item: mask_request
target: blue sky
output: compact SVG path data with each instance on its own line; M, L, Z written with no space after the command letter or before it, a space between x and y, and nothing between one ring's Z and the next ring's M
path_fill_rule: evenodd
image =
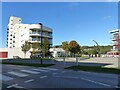
M101 2L103 3L97 2L84 2L86 3L81 2L77 3L79 2L44 2L46 3L40 2L33 3L28 2L24 3L20 2L13 3L15 2L5 2L3 3L2 4L2 37L3 44L2 42L2 47L6 47L7 33L7 26L9 19L10 16L15 16L20 17L23 19L23 23L30 24L34 23L38 23L42 22L45 26L51 27L53 30L53 45L60 45L62 41L67 41L76 40L81 46L86 45L95 45L95 43L91 40L95 40L101 45L110 45L111 41L110 39L111 35L109 33L110 30L117 29L118 27L118 9L117 11L118 5L117 7L118 4L114 2Z

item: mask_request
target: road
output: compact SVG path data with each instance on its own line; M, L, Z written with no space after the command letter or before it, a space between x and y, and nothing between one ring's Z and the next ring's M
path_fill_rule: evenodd
M3 65L2 68L2 74L0 74L0 80L2 80L4 90L6 88L20 88L29 89L29 90L34 88L118 88L118 83L120 83L118 79L120 76L120 75L114 74L95 73L94 72L76 71L68 70L64 69L56 68L53 66L45 68L41 67L33 67L27 66L9 65Z

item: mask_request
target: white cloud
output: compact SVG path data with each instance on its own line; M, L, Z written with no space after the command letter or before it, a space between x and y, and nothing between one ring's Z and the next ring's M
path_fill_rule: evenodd
M103 19L111 19L113 17L111 16L104 16Z

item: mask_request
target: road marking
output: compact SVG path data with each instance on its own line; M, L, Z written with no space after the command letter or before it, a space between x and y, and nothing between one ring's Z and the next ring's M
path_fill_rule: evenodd
M32 74L39 74L40 72L33 71L29 70L22 70L20 71Z
M59 76L52 76L55 77L61 77Z
M20 77L24 77L28 76L28 74L20 73L21 72L17 72L11 71L13 72L7 72L10 74L15 75Z
M25 87L19 86L17 86L17 85L13 87L18 88L23 88Z
M115 88L120 88L120 86L115 86Z
M76 77L66 76L68 77L64 76L63 78L69 78L78 79L80 77Z
M17 84L14 84L12 85L6 87L9 88L19 85Z
M28 83L34 81L34 79L29 79L31 80L24 81L24 83Z
M59 69L47 68L41 68L44 69L51 70L55 71Z
M40 71L44 72L48 72L50 71L39 69L33 69L31 70Z
M62 71L62 73L65 73L67 71Z
M39 78L45 78L49 76L47 76L42 76Z
M109 87L111 87L111 85L106 84L99 82L88 79L82 78L81 79L91 82L98 84Z
M0 74L0 80L6 81L13 80L13 78L11 78L11 77Z

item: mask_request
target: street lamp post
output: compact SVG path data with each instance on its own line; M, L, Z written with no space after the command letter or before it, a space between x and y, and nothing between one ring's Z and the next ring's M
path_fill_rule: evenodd
M41 23L38 24L41 26L40 35L40 41L41 41L40 46L41 52L40 50L41 61L41 65L42 63L43 54L42 47L42 34L43 24Z
M97 44L98 52L98 57L100 57L100 49L98 44L94 39L93 41Z

